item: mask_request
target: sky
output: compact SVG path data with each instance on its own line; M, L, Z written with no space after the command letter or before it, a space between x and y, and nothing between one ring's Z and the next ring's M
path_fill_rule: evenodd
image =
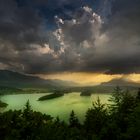
M43 78L67 80L73 81L84 84L96 84L116 78L124 77L133 81L140 82L140 25L140 0L0 0L0 69L5 69L19 72L27 74L37 75Z

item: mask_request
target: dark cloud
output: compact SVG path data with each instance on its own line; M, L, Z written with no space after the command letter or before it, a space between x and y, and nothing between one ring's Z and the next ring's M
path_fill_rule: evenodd
M140 51L140 27L139 29L140 21L140 4L139 0L107 0L103 1L81 0L33 0L1 0L0 3L0 69L10 69L27 73L51 73L68 71L99 72L110 74L140 73L140 65L139 61ZM95 8L92 4L96 6Z
M0 39L7 42L7 41L11 43L11 44L15 44L15 47L20 48L21 46L23 47L29 44L35 43L40 44L41 44L46 41L46 36L43 35L45 34L44 31L45 27L44 26L44 22L38 12L30 7L18 7L17 3L15 1L11 0L5 0L7 1L1 0L0 3L0 9L1 13L0 17Z
M112 9L112 14L107 23L107 26L105 26L105 31L108 35L110 39L109 43L108 41L109 49L109 53L113 54L113 56L111 56L112 62L108 71L110 73L140 73L140 65L139 61L140 51L140 41L139 36L140 38L140 30L139 26L140 24L140 1L136 0L133 1L133 2L130 0L126 0L120 1L122 0L116 0L113 2Z

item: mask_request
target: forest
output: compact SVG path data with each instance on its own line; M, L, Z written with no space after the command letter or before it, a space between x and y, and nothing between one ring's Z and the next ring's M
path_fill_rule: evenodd
M79 121L74 111L71 112L69 118L69 122L67 123L58 118L60 117L54 118L49 115L43 114L39 112L33 111L28 100L25 106L22 110L13 110L15 111L10 110L6 112L0 113L0 139L3 140L140 140L140 88L135 96L127 91L122 90L118 87L116 87L110 99L111 103L107 105L101 103L99 97L96 102L93 102L93 106L87 110L84 121L82 122Z

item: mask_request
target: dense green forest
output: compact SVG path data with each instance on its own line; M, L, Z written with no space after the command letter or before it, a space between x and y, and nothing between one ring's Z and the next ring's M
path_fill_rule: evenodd
M140 140L140 89L136 96L133 95L127 91L122 91L118 86L112 95L113 96L109 99L113 102L109 105L101 104L99 99L95 102L93 104L92 108L89 108L86 114L84 122L80 123L73 110L70 114L69 123L63 121L58 118L52 118L51 116L43 114L42 113L33 111L28 100L23 110L11 111L5 112L0 114L0 139L3 140Z

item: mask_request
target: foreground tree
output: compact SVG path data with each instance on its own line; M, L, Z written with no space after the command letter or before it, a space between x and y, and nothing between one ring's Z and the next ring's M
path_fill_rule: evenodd
M128 92L125 92L118 88L115 90L117 95L113 95L113 106L112 103L109 107L101 103L99 99L93 103L93 107L87 111L85 119L84 124L80 124L76 115L73 110L70 115L69 124L66 123L58 118L54 119L48 115L42 114L43 113L33 111L28 100L23 110L13 111L8 111L0 114L0 139L3 140L60 140L140 140L140 108L139 91L137 96L134 96Z
M72 127L79 127L80 125L79 121L75 114L73 110L72 111L70 115L69 122L69 126Z
M104 104L101 104L99 97L97 101L93 103L93 107L87 111L85 120L84 124L86 131L88 134L88 139L94 138L95 140L97 136L100 135L101 132L104 125L106 125L107 119L107 109L106 109Z

